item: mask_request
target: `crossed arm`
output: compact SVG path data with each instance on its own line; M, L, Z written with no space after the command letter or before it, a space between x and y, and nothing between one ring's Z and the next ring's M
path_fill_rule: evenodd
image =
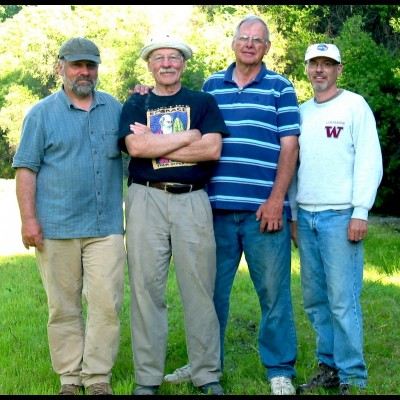
M209 133L202 135L200 131L196 129L192 129L185 131L171 133L167 135L154 135L146 125L138 123L130 124L130 130L134 133L126 136L125 141L129 154L133 157L149 158L164 157L175 161L188 162L194 162L218 160L221 154L222 144L222 138L220 133Z

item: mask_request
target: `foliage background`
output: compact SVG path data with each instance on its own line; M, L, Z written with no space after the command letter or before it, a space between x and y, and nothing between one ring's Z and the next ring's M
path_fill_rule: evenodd
M235 59L230 46L235 27L242 17L251 13L262 16L268 23L271 33L272 48L264 60L269 68L285 75L294 83L300 104L312 96L312 89L304 72L304 53L309 44L317 42L335 43L341 50L344 67L339 86L359 93L365 97L376 117L384 160L384 175L372 212L400 216L400 210L396 203L400 193L400 46L400 5L185 5L180 6L108 5L1 5L0 10L0 121L0 178L11 179L16 175L10 164L18 144L23 117L34 103L59 89L60 81L55 69L58 51L62 42L74 36L84 36L93 40L101 50L100 82L98 88L112 94L122 102L128 97L128 90L139 82L152 83L145 62L139 58L140 50L152 33L167 31L181 37L189 43L194 51L194 57L188 61L182 84L194 89L200 89L204 79L212 73L226 68Z

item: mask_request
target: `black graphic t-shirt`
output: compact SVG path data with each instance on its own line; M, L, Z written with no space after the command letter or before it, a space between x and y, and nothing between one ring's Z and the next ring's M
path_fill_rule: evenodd
M134 134L130 130L130 124L137 122L147 125L154 134L165 134L192 129L198 129L203 135L209 133L220 133L224 136L228 136L228 131L218 106L214 98L211 94L182 87L177 93L171 96L157 96L151 92L147 95L133 94L123 105L119 128L119 145L122 151L126 152L125 137L130 134ZM142 182L148 181L155 182L204 183L208 181L213 169L214 162L185 163L174 161L164 158L148 159L131 157L129 165L129 174L135 181Z

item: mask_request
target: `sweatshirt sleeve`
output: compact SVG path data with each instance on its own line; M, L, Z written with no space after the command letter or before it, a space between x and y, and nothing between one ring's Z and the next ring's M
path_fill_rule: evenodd
M353 186L353 196L352 203L354 207L352 218L368 220L368 213L374 203L379 185L382 179L383 171L382 154L375 119L372 111L368 104L363 97L359 96L359 106L355 115L353 135L355 150L354 175Z

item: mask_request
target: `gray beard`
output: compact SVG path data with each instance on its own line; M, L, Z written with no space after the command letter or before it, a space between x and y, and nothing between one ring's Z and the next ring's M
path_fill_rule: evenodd
M96 85L90 84L88 85L81 86L77 85L73 85L73 86L71 89L74 93L78 95L85 96L89 95L93 90L95 86Z
M92 82L86 80L86 84L79 84L72 82L71 82L64 78L64 85L76 95L81 96L87 96L92 93L96 86L98 81L97 79Z
M320 84L315 84L313 85L313 89L318 92L318 91L322 91L326 90L326 89L328 85L328 83L318 83Z

